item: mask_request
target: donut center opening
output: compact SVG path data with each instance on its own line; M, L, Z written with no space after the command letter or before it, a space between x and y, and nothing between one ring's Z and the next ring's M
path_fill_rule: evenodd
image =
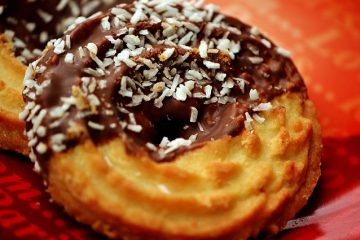
M184 137L183 132L184 128L188 127L188 125L184 122L168 119L163 119L154 126L156 134L152 141L153 144L158 145L162 142L164 138L166 138L171 141L180 138Z

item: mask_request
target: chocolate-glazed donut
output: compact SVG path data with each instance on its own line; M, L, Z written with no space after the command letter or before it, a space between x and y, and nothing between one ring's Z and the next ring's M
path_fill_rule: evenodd
M39 59L29 65L25 78L24 100L27 104L20 117L25 120L32 156L49 183L49 190L55 199L82 221L92 224L94 228L112 237L137 236L159 239L223 238L229 236L239 239L254 236L265 230L276 232L306 202L319 175L320 134L314 109L307 97L305 84L290 58L289 52L275 45L257 30L236 19L222 15L212 4L201 8L198 2L172 0L166 1L144 1L120 5L77 22L70 26L62 38L53 40ZM245 200L238 191L221 194L223 189L234 189L237 185L249 192ZM99 189L91 184L90 173L108 190ZM87 197L69 192L85 185ZM97 202L91 210L76 210L82 204L88 207L90 202ZM249 172L254 171L260 175L252 177L257 185L249 184ZM118 201L91 198L100 193ZM127 206L143 216L130 218ZM158 217L150 214L160 210L155 198L164 205ZM113 213L106 208L107 203L121 209ZM196 230L183 231L184 226L195 226ZM79 166L86 166L88 173L82 173ZM61 177L60 169L67 172L68 177ZM116 189L116 181L127 182ZM148 219L154 219L154 225L149 224ZM211 232L205 222L210 222ZM126 202L133 197L135 202ZM228 223L219 223L228 218ZM280 187L273 186L279 181ZM265 211L257 215L256 211Z

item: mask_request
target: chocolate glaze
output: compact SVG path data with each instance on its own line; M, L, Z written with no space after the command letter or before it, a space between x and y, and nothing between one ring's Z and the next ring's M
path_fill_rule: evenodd
M213 70L207 69L197 51L186 50L176 45L174 54L168 61L162 62L156 82L161 82L164 68L172 65L178 56L182 56L188 52L190 56L184 63L194 62L210 76L209 80L197 81L191 97L184 101L179 101L171 97L165 98L161 108L155 107L153 100L143 102L138 106L125 108L133 114L137 124L143 126L140 133L121 128L121 121L129 122L129 115L119 110L118 106L125 106L133 99L119 95L121 77L143 78L142 72L146 67L131 68L123 63L116 67L112 65L106 69L109 73L104 76L95 77L96 81L106 80L106 89L96 88L94 94L100 99L101 103L96 109L85 108L88 114L79 118L79 108L71 107L58 127L48 128L46 135L38 138L43 142L51 146L51 136L60 133L68 136L66 143L67 148L78 144L85 138L89 137L97 144L102 144L120 135L124 141L129 154L140 156L147 155L155 161L171 161L177 156L195 148L201 147L204 143L227 136L236 136L244 129L245 112L253 113L253 107L288 92L300 92L306 98L306 88L302 79L292 61L276 52L274 43L269 49L260 41L266 38L260 34L252 34L249 26L234 18L226 17L224 21L231 26L241 31L241 36L233 33L228 34L228 39L241 43L241 49L234 59L223 53L208 53L208 61L220 63L221 67L218 72L226 73L228 78L240 78L248 81L243 90L236 84L228 95L235 100L226 104L216 103L204 104L208 99L195 98L194 93L203 92L205 86L210 85L220 93L223 83L214 79ZM49 111L63 104L61 97L74 95L74 85L78 89L82 87L81 77L88 76L83 69L97 66L86 49L84 58L79 56L78 48L89 43L95 43L99 49L97 55L101 60L112 45L105 37L110 35L121 40L122 36L117 37L118 29L105 30L101 28L101 20L108 15L111 19L115 16L107 12L78 25L73 31L68 33L71 38L71 49L66 52L75 54L74 64L64 63L64 54L55 54L52 47L46 52L36 66L46 66L44 73L37 73L35 79L39 85L49 78L51 82L41 93L36 96L35 102ZM158 149L154 151L146 147L146 143L151 143L157 146L165 135L171 139L182 138L186 139L197 133L197 139L189 146L184 146L163 156ZM160 63L158 57L168 46L164 44L159 44L131 59L140 65L142 57ZM157 30L161 29L161 24L149 24L149 22L139 22L133 26L135 36L141 30L146 29L155 34ZM43 167L46 166L46 161L51 155L51 151L41 155L34 149L35 154ZM215 28L211 34L212 38L221 38L227 30L222 28ZM199 113L196 123L189 123L191 107L195 107ZM261 64L255 64L249 61L249 57L254 56L254 52L265 60ZM257 89L260 98L256 100L249 100L249 89ZM97 130L87 126L89 121L105 126L103 130ZM41 123L45 126L49 126L55 121L47 114ZM182 78L189 65L175 66ZM202 35L200 31L198 40L193 44L192 48L198 48ZM77 134L68 134L75 122L77 127ZM202 32L208 23L202 22L197 24ZM33 124L28 120L27 131L32 130ZM32 101L26 93L23 98L28 102ZM106 110L114 112L113 116L105 114ZM149 89L142 90L145 95L150 93ZM128 5L126 9L131 9L134 5ZM203 127L203 132L199 130L199 125Z
M113 1L99 0L97 4L88 8L87 4L93 1L87 0L77 0L73 2L76 7L71 7L71 4L67 4L57 10L57 7L61 1L59 0L36 0L32 1L28 0L0 0L0 4L3 8L3 12L0 15L0 33L2 33L6 30L14 31L14 37L22 41L26 46L15 46L15 56L26 56L23 53L24 49L28 50L32 52L36 49L40 54L46 45L47 41L54 38L62 35L67 26L71 24L77 16L89 16L101 10L107 9L120 3L133 2L129 0L117 0ZM37 55L36 51L34 55L27 58L19 58L23 63L27 64L33 61ZM46 21L40 16L39 11L42 11L46 13L51 17L51 21ZM40 37L42 33L46 34L48 37L43 41ZM27 24L36 24L32 27L27 27Z

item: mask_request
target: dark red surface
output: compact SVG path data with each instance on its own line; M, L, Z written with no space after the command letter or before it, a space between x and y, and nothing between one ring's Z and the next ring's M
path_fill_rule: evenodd
M323 132L322 176L316 189L309 202L296 218L288 223L286 227L276 238L284 240L322 239L331 240L360 240L360 43L360 4L358 0L316 0L212 0L220 5L224 11L258 27L280 45L292 50L295 63L303 75L309 89L309 93L318 110ZM49 196L44 191L41 178L32 171L32 164L26 158L10 153L0 151L0 240L27 239L57 239L61 240L74 239L103 239L87 227L80 224L65 214L61 208L49 201Z

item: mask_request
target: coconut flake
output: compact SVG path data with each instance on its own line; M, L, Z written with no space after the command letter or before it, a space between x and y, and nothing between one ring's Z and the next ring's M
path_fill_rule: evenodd
M206 41L202 40L199 47L199 53L202 58L207 58L208 54L207 53L208 49L208 45Z
M105 129L105 126L94 122L92 121L88 121L88 126L93 129L102 131L103 130Z
M284 57L289 58L291 57L291 52L289 50L279 47L277 47L276 50L276 52L280 55Z
M190 122L195 123L197 120L198 115L198 111L195 107L191 107L191 109Z
M209 69L220 69L220 64L218 63L213 62L205 60L203 62L205 66Z
M248 57L249 61L253 64L258 64L262 63L264 59L261 57Z
M265 103L261 103L257 106L253 108L253 111L257 112L262 111L267 111L272 109L272 104L269 102Z
M265 118L259 116L258 114L254 113L252 117L253 117L253 119L259 123L263 123L265 120Z
M73 64L74 62L74 55L71 53L67 53L65 56L64 61L69 64Z
M259 95L256 89L251 89L249 93L250 100L254 101L259 99Z
M167 60L174 54L175 50L175 48L167 48L163 53L159 55L159 59L162 63L163 62Z
M142 131L142 129L143 129L141 125L129 124L128 126L127 124L127 129L134 132L138 133Z

